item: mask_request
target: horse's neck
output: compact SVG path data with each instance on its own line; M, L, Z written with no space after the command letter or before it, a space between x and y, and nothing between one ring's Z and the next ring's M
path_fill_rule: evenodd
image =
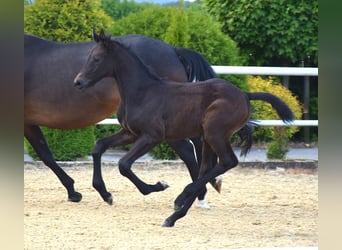
M125 48L121 45L115 43L115 49L113 50L114 66L114 76L117 81L118 86L120 91L121 98L126 102L132 100L136 103L141 100L149 86L154 85L160 84L160 80L157 76L153 75L139 59L133 55Z

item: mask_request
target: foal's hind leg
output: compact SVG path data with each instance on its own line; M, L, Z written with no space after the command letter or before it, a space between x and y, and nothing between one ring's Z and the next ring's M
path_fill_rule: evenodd
M142 156L151 150L155 146L160 143L147 136L142 136L136 140L133 146L124 157L119 160L119 169L121 174L129 179L138 189L142 194L146 195L152 192L156 192L165 190L169 186L165 183L161 182L157 182L157 183L153 185L147 184L140 179L132 172L131 167L135 160Z
M27 139L30 143L36 152L39 157L44 163L47 166L53 171L64 186L67 190L68 194L68 200L74 202L78 202L82 200L82 195L74 190L74 180L70 176L66 174L60 166L56 163L50 150L43 134L41 130L38 126L29 125L25 125L24 130L24 134Z
M199 173L199 165L196 159L193 145L187 140L183 140L168 142L168 143L176 152L179 156L181 160L183 160L185 164L189 171L192 181L194 181L198 179ZM205 200L205 195L207 191L205 187L202 193L198 195L199 205L203 208L209 208ZM201 159L201 151L198 155L198 151L196 154L198 159L199 156ZM177 209L176 205L174 209Z
M202 151L201 153L202 157L202 161L200 171L198 175L199 177L192 181L196 181L199 178L201 177L213 167L213 159L217 160L216 159L216 156L209 146L206 142L203 142ZM184 205L186 201L186 199L183 195L179 195L174 202L175 211L180 210ZM204 191L202 190L198 191L201 193Z
M183 199L183 204L184 204L182 208L176 211L169 217L164 221L163 226L166 227L170 227L174 226L175 222L182 217L186 215L197 194L209 181L217 176L222 174L234 167L239 163L229 143L226 144L221 142L214 145L210 144L215 152L216 152L218 156L220 161L214 168L210 169L201 177L196 181L186 186L182 193L176 199Z
M192 141L196 151L198 166L201 166L202 158L202 143L203 145L202 139L201 137L197 137L195 138L191 138L191 142ZM209 183L213 186L216 191L220 193L221 189L222 182L222 178L221 177L217 177L217 178L212 179ZM210 166L215 166L217 162L217 157L218 156L214 155L212 157L212 165Z
M120 131L108 137L102 138L97 141L92 153L93 161L94 165L93 170L93 186L99 193L103 199L105 201L112 206L113 201L111 193L107 191L104 181L102 177L101 164L101 158L103 153L111 146L115 147L129 144L135 141L136 137L127 131L122 128Z

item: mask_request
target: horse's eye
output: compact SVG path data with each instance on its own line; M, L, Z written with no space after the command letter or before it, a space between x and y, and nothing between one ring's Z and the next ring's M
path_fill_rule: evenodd
M94 57L94 62L97 63L101 60L100 59L99 57Z

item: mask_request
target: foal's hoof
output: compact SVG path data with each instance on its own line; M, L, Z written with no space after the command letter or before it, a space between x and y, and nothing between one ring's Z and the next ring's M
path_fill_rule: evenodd
M215 183L213 185L214 189L219 193L221 193L221 190L223 179L221 176L219 176L215 178Z
M81 193L75 192L74 193L69 195L68 197L68 201L75 202L80 202L82 200L82 196Z
M158 190L161 191L162 191L168 188L169 186L166 182L162 181L159 181L157 184Z
M162 227L172 227L176 224L175 223L170 221L170 220L167 219L163 222Z
M111 194L107 197L103 199L105 200L104 201L110 205L113 205L113 198Z

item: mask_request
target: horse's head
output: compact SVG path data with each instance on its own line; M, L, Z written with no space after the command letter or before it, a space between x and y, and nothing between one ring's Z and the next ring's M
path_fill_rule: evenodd
M113 72L112 61L110 53L109 53L111 45L111 36L105 34L102 29L99 34L96 34L93 29L93 38L96 43L91 50L86 62L83 66L80 71L77 75L74 80L74 86L82 90L91 86L95 84L100 80L105 77L111 77Z

